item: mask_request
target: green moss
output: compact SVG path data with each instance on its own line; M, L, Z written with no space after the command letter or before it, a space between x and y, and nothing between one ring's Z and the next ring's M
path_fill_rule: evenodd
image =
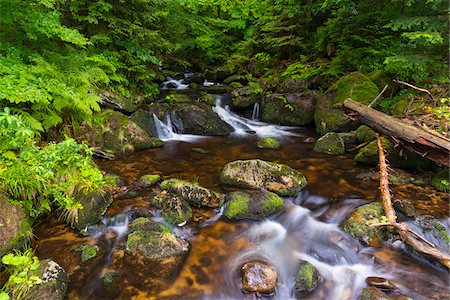
M191 208L185 201L181 199L177 196L166 193L168 192L164 192L159 195L152 198L151 204L155 206L163 211L162 215L165 220L170 224L174 225L178 225L187 221L192 217L192 212Z
M314 277L315 267L311 264L307 262L303 264L302 264L297 273L296 277L300 282L301 280L302 284L305 288L309 290L314 288Z
M248 194L239 192L234 192L236 193L232 193L228 204L225 210L225 216L231 219L239 218L240 217L244 217L248 215L250 202L251 200L250 196Z
M384 86L388 85L392 85L392 76L391 76L385 71L381 70L377 70L368 74L368 78L377 85L377 86L380 90L384 88Z
M279 141L273 138L262 138L264 139L260 139L257 143L257 147L263 149L279 149L280 147Z
M377 141L373 141L368 144L368 145L361 149L355 157L354 160L361 163L366 164L373 165L377 165L379 161L379 154L377 145ZM385 152L388 153L391 151L392 145L390 141L386 138L382 137L381 143Z
M99 249L98 246L94 245L83 245L81 248L81 262L84 262L96 257L98 253Z
M169 179L164 181L160 184L160 188L168 191L175 194L188 203L193 206L198 207L204 207L202 206L217 208L215 207L220 207L222 201L222 197L220 194L205 188L196 183L186 181L177 179Z
M360 103L368 105L379 93L378 87L365 75L359 72L353 72L343 77L335 84L331 87L331 91L335 91L336 95L334 99L333 104L342 103L348 98Z
M119 176L118 175L108 174L105 177L104 175L104 180L106 183L107 184L111 186L118 186L121 180Z
M342 139L338 134L333 132L329 132L323 136L318 140L317 141L314 147L314 151L329 154L335 154L333 155L343 154L345 151L345 147L344 143Z
M346 115L344 111L337 109L333 107L332 99L330 99L330 95L327 97L324 96L319 98L314 115L314 119L317 132L322 135L328 132L338 132L349 131L353 129L352 123L350 122L350 118Z
M356 136L356 137L360 143L363 143L372 141L376 139L376 132L369 127L365 125L361 125L361 126L357 128L355 132Z
M450 180L449 169L445 169L437 173L432 177L432 181L431 183L433 187L437 190L441 192L450 192Z
M341 225L345 231L349 233L356 238L361 242L367 245L375 247L387 239L387 235L383 228L377 227L371 227L370 224L377 223L381 223L380 218L384 215L384 211L382 206L379 202L374 202L359 207L348 217L341 223Z
M277 194L269 192L266 192L262 200L261 207L262 212L266 215L270 215L275 213L279 211L283 208L284 204L284 203L283 199L278 196Z
M149 187L155 184L159 181L161 180L161 176L157 174L148 174L141 176L139 179L139 184L146 187Z

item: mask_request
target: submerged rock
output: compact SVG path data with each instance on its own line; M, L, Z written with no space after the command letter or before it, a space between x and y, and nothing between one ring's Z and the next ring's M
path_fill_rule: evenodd
M30 221L23 209L19 204L14 204L10 203L6 195L0 192L0 258L12 249L18 249L22 247L28 237L30 237L32 230Z
M170 229L161 224L146 218L137 218L131 225L131 231L127 238L125 259L128 264L135 266L136 278L146 278L150 277L169 278L173 276L180 268L189 250L189 243L173 234Z
M277 272L273 267L266 263L261 261L255 261L246 263L242 267L242 287L244 291L249 292L261 293L266 294L270 294L274 292L276 287L278 276Z
M218 136L231 134L231 127L220 118L212 109L209 105L201 104L181 103L183 104L177 104L173 106L170 112L173 127L178 132L187 134L208 135L216 135Z
M48 259L42 261L37 275L42 281L42 283L38 285L32 287L27 295L27 299L39 299L60 300L64 299L65 294L68 286L68 276L64 269L52 260Z
M279 141L277 139L273 138L262 138L264 139L260 139L257 143L257 147L261 149L279 149L280 147Z
M341 223L341 227L347 232L364 244L373 247L377 246L384 241L387 240L388 236L384 228L380 227L371 227L370 224L379 223L381 222L381 217L385 214L381 203L374 202L372 203L366 204L359 207L354 211Z
M187 222L192 216L192 212L191 208L188 203L187 203L176 195L169 194L167 191L163 191L158 195L151 199L151 204L158 208L162 210L162 215L165 220L170 224L174 225L178 225Z
M293 290L294 295L297 299L301 299L310 294L315 290L322 279L321 275L318 271L310 262L302 261L299 267L295 277L295 284Z
M332 132L329 132L317 140L317 141L314 147L314 151L323 153L337 155L346 153L345 152L345 147L344 142L340 136L336 133Z
M270 192L256 192L252 193L240 192L232 192L227 196L228 202L225 207L224 214L227 218L232 220L247 219L258 219L267 217L281 211L284 205L284 200L275 194Z
M97 148L104 152L122 153L131 152L135 150L145 149L155 147L161 147L164 143L156 138L151 137L140 127L126 116L117 111L109 110L104 110L96 118L102 121L91 126L84 122L75 131L75 135L78 140L86 140L90 146Z
M216 208L221 206L223 202L223 198L220 194L208 189L201 186L197 183L195 183L177 179L169 179L164 181L160 185L161 189L166 190L172 193L177 195L181 198L186 201L191 205L198 207L207 207Z
M108 192L105 191L103 192L80 193L74 197L83 207L83 209L78 210L77 216L73 219L66 220L72 227L78 229L79 231L83 231L90 225L96 224L100 220L101 216L105 213L107 209L112 202L112 195Z
M267 95L262 99L261 106L261 120L266 122L284 125L297 125L297 126L309 124L314 121L314 115L315 107L318 97L316 93L312 91L292 94L271 94Z
M81 262L85 262L91 259L96 257L98 253L99 249L100 248L96 245L84 245L79 248L79 249L81 252Z
M281 196L294 196L298 194L306 184L306 178L298 171L293 169L286 165L269 162L256 159L254 160L240 160L228 163L224 168L221 174L221 182L231 185L238 186L243 188L258 189L264 188Z
M314 115L314 118L317 132L322 135L328 132L336 132L349 131L357 127L357 122L352 121L350 117L346 115L342 109L337 108L337 106L343 103L345 99L350 98L355 101L367 105L378 95L379 91L377 86L365 75L359 72L353 72L343 77L330 88L324 96L319 99Z
M415 217L416 213L415 207L414 206L410 201L401 199L396 199L393 203L395 210L399 211L406 215L406 216L411 218Z
M138 185L147 188L152 186L159 182L161 180L161 176L158 174L148 174L141 176L138 181Z
M123 281L120 274L117 272L107 272L101 279L101 293L99 294L105 295L109 297L114 299L118 297L123 287L122 288L122 283Z
M367 277L366 280L367 284L383 290L392 290L396 289L395 285L392 282L385 278L379 277Z
M450 234L443 225L436 220L433 216L428 215L424 215L416 218L414 222L420 229L425 236L425 237L430 236L433 243L436 247L440 249L449 254L450 254Z

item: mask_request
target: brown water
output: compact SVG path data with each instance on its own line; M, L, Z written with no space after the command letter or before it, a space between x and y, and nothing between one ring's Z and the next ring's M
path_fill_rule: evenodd
M257 158L283 163L301 171L307 177L308 185L298 197L287 199L285 210L265 221L255 222L228 222L222 219L205 221L219 212L208 210L196 210L194 214L198 222L191 221L185 226L176 230L179 234L186 237L191 245L191 250L177 277L164 281L147 278L135 270L133 265L124 265L120 259L124 254L123 245L124 239L110 233L99 237L81 237L54 216L49 216L40 221L36 229L37 255L42 259L51 257L69 272L70 281L67 299L109 299L114 298L98 288L100 275L114 270L122 274L122 289L117 299L254 299L251 295L241 293L239 273L240 265L248 259L262 258L271 262L279 270L280 284L273 298L289 300L296 263L300 258L311 261L326 278L321 286L309 299L358 299L366 276L375 275L389 278L398 286L400 291L417 299L448 299L448 273L441 268L406 254L399 245L394 247L364 248L346 234L339 230L337 225L352 209L365 202L379 200L378 182L370 179L358 179L357 174L376 170L357 165L350 157L324 155L312 151L313 144L304 142L306 137L316 137L311 129L297 129L298 136L282 138L282 150L261 150L256 147L256 136L202 139L193 143L179 142L167 142L163 148L141 151L120 158L114 161L98 161L99 167L107 172L119 175L128 183L135 181L143 174L160 173L166 178L174 177L198 181L201 185L223 193L233 189L220 184L219 175L224 165L232 160ZM404 185L392 188L394 196L413 201L417 208L448 222L448 200L444 194L437 193L432 189ZM115 201L105 216L112 216L125 212L134 206L143 207L155 213L148 203L149 191L135 198ZM74 250L80 246L87 243L100 245L99 257L85 263L80 263L80 253ZM193 147L201 147L211 153L205 155L193 151Z

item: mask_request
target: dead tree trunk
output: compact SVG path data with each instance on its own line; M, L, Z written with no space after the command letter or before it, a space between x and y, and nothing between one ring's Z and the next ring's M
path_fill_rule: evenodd
M344 107L349 109L358 113L360 120L368 126L381 133L392 137L397 140L401 140L407 149L414 152L435 162L442 166L448 167L450 163L450 139L432 134L404 121L387 115L381 112L347 98L344 102Z

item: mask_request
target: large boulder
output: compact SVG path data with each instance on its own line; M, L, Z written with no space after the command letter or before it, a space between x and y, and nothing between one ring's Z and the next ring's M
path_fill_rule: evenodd
M248 77L244 75L239 75L235 74L228 77L222 82L225 84L230 84L234 82L238 82L244 85L248 83Z
M384 212L383 208L381 204L377 202L372 203L366 204L359 207L354 211L341 223L341 227L347 232L357 239L362 243L369 246L374 247L378 246L383 241L387 240L388 236L384 228L380 227L371 227L370 224L381 223L381 217L384 216Z
M67 274L64 269L51 259L47 259L42 261L41 261L37 276L43 281L41 283L32 287L27 295L26 299L40 299L57 300L63 300L68 286L69 279Z
M232 107L237 110L249 108L254 106L254 104L258 101L259 97L257 94L253 94L252 91L254 90L253 87L249 86L244 86L246 87L241 87L236 89L231 92L232 102Z
M102 101L102 105L108 108L111 108L115 110L119 110L127 113L131 113L137 110L137 106L143 100L138 98L135 99L123 97L122 95L108 91L103 91L98 94Z
M330 154L334 155L343 154L345 153L345 147L343 139L338 134L333 132L329 132L317 140L317 141L314 147L314 151L322 153Z
M130 120L137 124L141 128L151 137L156 137L158 136L156 128L155 121L153 115L154 115L160 119L162 119L167 108L163 104L157 103L152 103L144 108L146 109L138 109L130 118Z
M283 199L274 193L259 191L251 193L241 192L232 192L227 196L228 202L225 207L224 214L227 218L232 220L247 219L259 219L267 217L276 213L282 210L284 203Z
M349 117L345 113L339 106L343 103L345 99L350 98L357 102L368 105L379 93L378 87L366 76L359 72L353 72L343 77L330 88L324 96L319 99L315 112L314 117L317 132L323 135L328 132L338 132L349 131L356 128L358 122L355 122Z
M300 78L295 78L293 79L285 80L278 85L276 92L280 94L287 93L301 93L308 90L309 85L308 81L305 80Z
M170 179L163 181L160 185L161 189L166 190L178 196L189 203L191 205L197 207L207 207L216 208L221 206L223 202L223 197L218 193L208 189L201 186L197 183L176 179Z
M20 205L10 203L6 195L0 192L0 258L12 249L18 249L22 247L28 237L30 237L32 231L30 221L23 209Z
M75 195L75 199L84 207L78 210L77 215L71 219L66 217L66 221L73 227L77 229L83 233L89 225L93 225L100 221L101 217L106 211L109 206L112 202L112 197L110 193L106 191L101 192L93 192L87 193L81 192Z
M358 142L363 143L370 142L376 139L376 132L372 129L369 127L365 125L362 125L358 127L355 132Z
M266 122L284 125L304 125L312 123L314 120L314 114L316 103L319 97L318 94L312 91L301 93L275 94L266 95L262 100L261 107L261 120Z
M278 277L276 270L271 266L265 262L259 261L254 261L246 263L242 266L242 289L247 292L252 292L266 294L270 294L275 291Z
M125 115L119 112L111 110L104 110L95 118L98 122L91 125L85 122L75 129L75 134L78 140L86 140L90 146L91 146L105 152L122 153L130 152L136 150L162 146L164 144L159 139L150 137L145 131Z
M179 225L184 223L188 221L192 216L192 210L188 203L187 203L182 199L175 195L171 194L166 191L162 191L159 195L157 195L150 200L151 204L158 208L162 210L162 217L170 224L175 225Z
M240 160L228 163L224 168L221 174L221 182L231 185L252 189L262 189L264 188L281 196L294 196L298 194L306 184L306 179L299 171L295 170L288 166L281 164L255 159L253 160Z
M127 237L126 246L125 262L130 265L134 266L133 270L137 273L135 278L143 278L154 277L167 279L172 278L182 265L190 247L189 243L173 234L170 229L161 224L146 218L138 218L131 223L131 231Z
M218 136L231 134L231 127L220 118L212 109L209 105L203 104L197 104L183 103L181 104L177 104L172 107L170 114L173 126L176 131L181 133L203 135L216 135Z
M312 293L318 286L322 278L320 274L316 268L310 263L305 261L301 261L295 276L295 284L293 290L294 296L298 299L302 299L306 296Z

